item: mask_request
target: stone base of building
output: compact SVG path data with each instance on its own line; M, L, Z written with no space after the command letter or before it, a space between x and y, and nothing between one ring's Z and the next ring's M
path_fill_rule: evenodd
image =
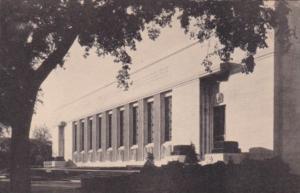
M220 161L226 163L224 164L229 164L227 163L231 162L235 164L239 164L240 163L246 158L247 154L243 153L209 153L204 156L204 160L200 162L198 162L202 165L213 164Z
M76 162L76 166L79 167L108 167L106 168L112 167L110 168L117 167L141 167L145 164L146 160L140 161L131 160L129 161L96 161L90 162L92 161L82 162ZM158 161L159 160L155 160L154 163L157 166L167 165L169 162L174 161L178 161L182 163L185 161L185 155L173 155L171 156L167 156L164 158Z
M66 166L66 162L64 161L44 161L43 164L44 168L64 168Z

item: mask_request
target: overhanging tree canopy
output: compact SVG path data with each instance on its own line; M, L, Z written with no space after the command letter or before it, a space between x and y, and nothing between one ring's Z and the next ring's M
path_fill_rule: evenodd
M229 61L231 55L237 47L248 53L244 61L252 61L252 56L258 48L264 48L268 46L266 42L267 36L267 30L275 27L280 23L285 23L288 10L285 2L280 0L281 12L276 12L272 9L265 6L263 0L214 1L208 0L0 0L0 122L12 126L12 188L14 192L28 192L30 183L28 161L28 146L29 129L35 104L40 86L54 68L64 65L64 57L76 40L85 49L87 56L91 48L96 48L97 55L111 55L115 57L115 61L122 64L118 78L120 84L127 86L129 65L132 58L127 54L128 49L135 50L137 42L142 41L141 33L146 30L151 39L155 39L160 33L159 29L171 24L175 14L187 33L201 42L214 36L223 47L216 52L223 61ZM283 27L281 34L290 34L289 27ZM286 42L289 36L283 36L282 42Z

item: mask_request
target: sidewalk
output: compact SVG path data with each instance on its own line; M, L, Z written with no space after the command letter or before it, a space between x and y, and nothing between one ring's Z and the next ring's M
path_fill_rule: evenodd
M32 184L32 193L80 193L80 190L81 184L77 182L65 181L33 181ZM0 182L0 193L9 193L9 179L1 179Z

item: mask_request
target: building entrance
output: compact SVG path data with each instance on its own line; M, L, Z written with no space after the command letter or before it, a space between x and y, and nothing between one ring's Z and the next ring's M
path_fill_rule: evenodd
M215 144L220 142L224 142L225 138L225 105L220 105L222 106L215 106L213 110L213 137L214 147L215 145Z

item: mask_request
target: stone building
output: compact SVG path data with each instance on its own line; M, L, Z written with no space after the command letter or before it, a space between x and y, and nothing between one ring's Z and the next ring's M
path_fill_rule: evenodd
M133 85L125 92L117 88L116 83L103 88L87 99L78 102L64 109L59 113L57 122L66 121L65 127L59 126L59 146L53 146L59 150L59 155L72 160L79 166L115 166L140 165L144 163L148 152L153 154L157 165L163 164L174 158L171 154L175 146L194 144L197 153L202 162L211 163L215 161L233 159L238 162L248 152L256 152L257 149L272 150L290 164L293 171L300 174L300 148L298 148L300 133L300 121L299 117L300 107L300 68L298 56L300 45L299 39L292 40L292 48L287 52L283 52L279 40L280 34L270 32L269 48L259 51L256 56L256 65L254 74L246 75L242 72L244 67L239 64L225 64L214 58L210 73L206 71L200 64L204 56L198 53L206 48L193 47L155 62L146 68L132 74ZM300 26L298 18L300 14L300 2L290 1L291 12L289 18L290 26ZM239 62L242 56L238 51L234 57ZM300 35L298 27L296 33Z

